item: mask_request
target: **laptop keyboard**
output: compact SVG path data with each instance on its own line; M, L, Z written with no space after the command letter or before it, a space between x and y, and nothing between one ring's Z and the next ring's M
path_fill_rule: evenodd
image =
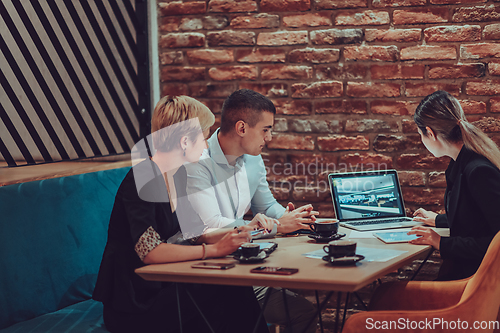
M348 224L353 226L368 225L377 224L392 223L407 222L411 222L411 221L405 218L397 218L393 219L381 219L365 221L353 222L348 222Z

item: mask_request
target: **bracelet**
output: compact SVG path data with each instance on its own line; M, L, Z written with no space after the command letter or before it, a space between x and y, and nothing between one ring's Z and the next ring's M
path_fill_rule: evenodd
M206 243L202 243L203 251L203 253L202 260L206 259L206 253L207 255L206 251L207 253L206 248Z

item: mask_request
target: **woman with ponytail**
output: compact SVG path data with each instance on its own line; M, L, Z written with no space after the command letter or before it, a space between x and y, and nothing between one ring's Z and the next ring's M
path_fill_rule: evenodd
M490 138L474 125L468 122L457 99L445 91L437 91L422 100L416 110L414 119L423 143L428 150L436 157L448 156L452 158L445 174L447 185L444 199L445 207L445 214L439 214L420 208L414 213L414 220L422 222L429 226L450 228L450 237L442 237L430 228L422 226L415 227L408 233L421 236L411 243L431 245L440 252L443 262L437 280L453 280L467 278L475 273L492 239L500 229L500 150Z

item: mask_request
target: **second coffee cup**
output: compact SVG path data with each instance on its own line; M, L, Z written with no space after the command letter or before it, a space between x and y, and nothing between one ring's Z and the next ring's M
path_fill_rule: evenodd
M245 258L255 257L259 254L260 250L260 245L255 243L245 243L241 245L241 253Z
M354 256L356 253L356 248L357 244L355 241L345 240L335 240L337 241L332 241L323 247L323 250L330 256L336 258L350 256Z
M339 224L338 220L332 219L318 219L313 223L309 224L310 229L314 231L317 234L325 237L333 235L337 233L338 231Z

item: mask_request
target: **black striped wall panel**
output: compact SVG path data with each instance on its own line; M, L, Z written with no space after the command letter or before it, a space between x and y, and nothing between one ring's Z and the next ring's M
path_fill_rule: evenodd
M127 153L139 139L149 133L150 106L149 97L149 71L147 5L147 0L1 0L0 5L0 157L9 166L15 166Z

